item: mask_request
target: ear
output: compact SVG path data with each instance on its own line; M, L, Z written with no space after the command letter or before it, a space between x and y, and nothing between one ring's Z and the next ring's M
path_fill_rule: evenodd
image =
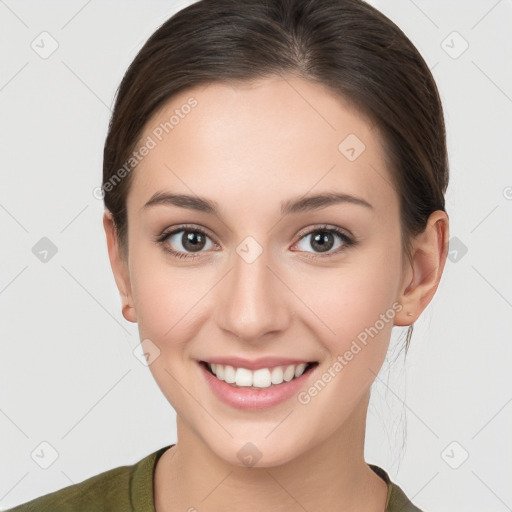
M395 316L394 325L405 326L412 324L420 315L430 302L437 290L448 254L449 222L447 214L443 211L437 210L429 216L425 230L414 238L411 253L411 260L405 261L403 278L399 295L396 300L402 305L402 309Z
M115 281L121 296L122 308L122 313L126 320L136 323L136 313L133 299L131 291L131 286L129 274L128 262L122 254L119 246L119 242L114 221L110 210L104 210L103 223L106 235L109 257L112 270L114 275Z

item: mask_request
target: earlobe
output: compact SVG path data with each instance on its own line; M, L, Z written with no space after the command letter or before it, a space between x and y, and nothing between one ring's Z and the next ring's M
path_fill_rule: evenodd
M407 265L403 288L397 300L402 306L402 310L395 316L394 324L400 326L410 325L416 320L431 301L438 287L445 264L448 252L449 223L447 214L443 211L437 210L430 215L425 230L416 237L413 242L411 261Z
M105 231L109 258L115 281L121 297L122 307L122 313L125 319L136 324L136 313L131 292L131 286L129 274L128 263L122 255L120 250L119 243L114 221L110 211L105 210L103 217L103 223Z
M122 313L125 319L131 322L135 323L137 322L135 309L132 303L132 302L127 299L125 300L127 301L123 301L122 309Z

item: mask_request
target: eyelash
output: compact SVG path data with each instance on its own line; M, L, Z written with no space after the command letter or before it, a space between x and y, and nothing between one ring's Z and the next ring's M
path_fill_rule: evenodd
M167 240L173 235L184 231L188 231L200 234L211 239L211 237L204 230L193 225L183 225L171 230L173 231L164 232L156 238L156 242L162 245L163 249L174 257L181 259L181 258L194 259L201 256L201 250L198 254L184 253L170 249ZM336 235L343 241L344 245L335 251L324 254L317 253L315 256L306 256L311 259L328 258L337 255L347 248L354 246L358 243L356 240L352 238L339 228L334 227L330 227L327 225L321 225L307 232L300 236L299 241L311 234L322 232L334 233Z

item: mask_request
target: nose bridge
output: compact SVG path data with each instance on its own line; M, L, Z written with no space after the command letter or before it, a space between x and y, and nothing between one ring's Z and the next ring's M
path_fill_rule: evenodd
M273 267L269 251L265 249L252 237L247 237L237 247L232 259L232 270L224 281L222 292L216 307L219 327L245 340L256 340L268 333L283 330L289 321L290 315L287 306L288 301L285 296L286 290L284 286L274 274L268 267Z

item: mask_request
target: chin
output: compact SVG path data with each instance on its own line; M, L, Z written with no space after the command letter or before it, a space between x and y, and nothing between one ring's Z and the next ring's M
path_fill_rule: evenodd
M287 443L283 443L283 439L277 436L272 441L263 437L250 440L241 439L231 440L227 443L221 446L217 442L215 449L211 448L217 456L233 466L252 468L268 468L283 465L291 461L297 457L300 452L299 447L300 443L288 437Z

